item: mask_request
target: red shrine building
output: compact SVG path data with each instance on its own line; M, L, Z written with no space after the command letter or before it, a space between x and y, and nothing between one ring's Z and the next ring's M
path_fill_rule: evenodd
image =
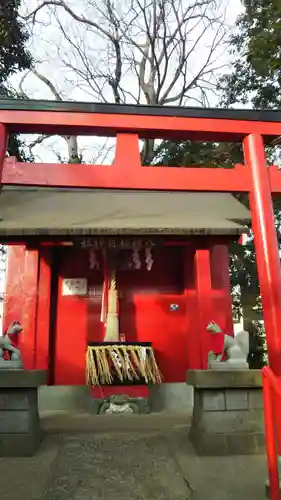
M99 349L108 334L109 344L152 346L156 362L162 377L162 390L185 386L187 369L206 369L208 352L210 348L206 325L213 320L227 333L233 333L232 308L229 274L229 245L239 240L251 218L255 235L257 259L263 300L265 325L271 328L268 339L269 355L274 367L280 350L281 342L276 326L281 315L281 285L279 260L270 194L281 192L281 174L276 167L266 168L263 143L270 143L276 135L281 135L281 116L273 111L244 111L134 106L96 105L79 103L3 100L0 104L0 148L2 167L0 206L0 240L9 247L4 316L6 326L15 320L22 321L23 328L20 344L25 369L46 369L50 386L85 386L85 354L89 345ZM92 165L19 163L13 158L5 158L6 141L8 133L40 133L56 135L96 135L117 137L115 160L111 166ZM139 139L162 138L213 141L244 142L245 164L231 169L221 169L141 166ZM232 195L240 192L250 193L250 211ZM112 297L116 297L112 313L114 330L108 331L105 311L112 307Z
M243 225L249 218L249 212L230 194L201 194L174 192L138 191L89 191L46 188L22 190L4 187L0 202L0 210L6 225L16 224L12 230L31 238L30 243L41 232L38 243L31 243L27 246L12 246L9 251L6 298L6 321L20 317L25 327L22 342L22 350L26 368L47 368L52 383L60 385L82 385L85 381L85 350L88 342L103 342L103 324L101 318L103 306L103 289L106 270L102 256L103 247L118 248L119 256L116 275L118 294L119 333L128 342L152 342L163 378L167 382L185 382L187 368L199 369L204 367L207 358L197 335L201 325L200 310L201 300L210 301L209 318L215 320L225 331L232 332L232 308L229 279L228 246L245 230ZM28 300L27 318L21 314ZM28 272L29 276L29 290L24 289ZM151 262L146 261L147 249L151 254ZM33 301L37 301L37 307L32 311Z

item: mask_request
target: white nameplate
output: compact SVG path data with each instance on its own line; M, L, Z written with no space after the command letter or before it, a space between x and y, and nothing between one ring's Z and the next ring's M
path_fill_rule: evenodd
M79 278L75 279L63 279L62 288L62 295L65 296L72 296L76 295L79 296L83 296L87 295L87 279L82 278Z

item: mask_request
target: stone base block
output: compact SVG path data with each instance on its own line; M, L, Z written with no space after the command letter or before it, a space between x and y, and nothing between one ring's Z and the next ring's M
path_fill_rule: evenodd
M1 370L0 383L0 456L4 457L19 457L32 456L38 448L43 438L43 433L41 429L38 408L38 386L45 381L45 372L35 371L16 370L10 371Z
M189 371L187 377L187 383L194 386L194 405L190 435L190 439L198 455L207 455L211 456L239 454L254 454L263 453L265 448L263 417L262 381L260 372L253 370L229 372L201 371Z

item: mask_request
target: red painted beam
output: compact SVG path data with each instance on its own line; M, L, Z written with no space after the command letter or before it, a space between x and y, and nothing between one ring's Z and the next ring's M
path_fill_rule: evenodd
M49 369L49 342L50 320L51 281L51 276L52 254L50 248L44 248L40 250L39 271L38 294L36 326L36 352L35 365L36 369L45 370Z
M209 322L213 320L213 301L211 277L210 249L200 249L196 248L194 259L195 271L195 276L198 311L199 323L200 327L198 333L198 348L201 352L201 366L197 369L207 369L208 365L208 346L206 329Z
M36 323L38 291L38 273L39 255L38 250L25 250L25 259L23 272L24 276L23 283L23 304L22 319L23 331L20 339L20 343L23 360L23 362L25 369L34 369L36 360Z
M6 126L1 123L0 124L0 178L2 177L3 171L3 163L5 158L7 146L7 138L8 140L7 130Z
M2 185L8 185L50 187L112 189L132 189L173 190L232 192L249 192L250 186L248 169L242 165L238 165L234 168L228 169L197 168L191 167L172 167L168 166L154 167L141 167L137 170L128 168L125 175L117 165L106 166L85 164L66 164L18 163L15 158L5 158L2 177ZM276 166L269 166L270 189L273 194L281 193L281 170Z
M79 164L69 164L17 163L15 158L5 158L2 176L2 184L25 186L76 188L129 189L174 190L232 192L250 192L250 180L249 169L242 165L238 165L234 168L226 169L184 167L152 166L141 166L139 147L139 136L135 134L118 134L117 139L114 163L110 166ZM272 193L281 193L281 171L276 167L270 167L269 172Z
M239 165L232 169L189 168L181 167L149 167L129 168L125 171L117 165L110 166L62 164L51 164L17 163L14 158L7 158L4 163L2 182L3 185L79 188L128 189L174 190L236 192L249 192L249 175L247 169ZM278 184L281 193L281 177Z
M85 113L73 112L24 111L2 110L0 114L0 123L7 125L9 131L16 133L44 133L52 135L91 135L114 136L118 133L138 133L141 138L179 138L205 140L211 139L216 140L235 140L239 141L248 134L257 133L266 136L281 136L281 123L264 122L240 120L200 118L161 116L150 116L115 114Z
M231 288L229 268L230 263L229 260L229 251L227 243L223 244L215 240L211 248L211 272L213 292L213 297L221 300L216 300L213 302L213 306L215 313L216 320L224 332L230 335L234 335L233 324L232 301L231 292Z
M277 166L269 166L268 169L270 185L271 192L274 193L281 193L281 169Z
M23 315L25 299L23 294L24 288L24 275L25 253L25 245L24 242L19 245L13 245L8 248L8 256L5 293L4 304L4 322L3 320L4 331L8 328L13 321L18 321L23 322ZM21 343L22 334L19 338L19 343Z
M249 169L242 165L238 165L234 168L225 169L157 166L142 166L140 157L139 144L139 136L135 134L118 134L114 162L111 166L76 164L69 164L17 163L15 158L5 158L2 175L2 184L7 185L72 188L123 189L179 190L193 191L250 192L250 176ZM272 193L281 193L281 171L276 167L270 167L269 171L271 188ZM4 141L4 129L0 128L0 147L1 145L1 129Z

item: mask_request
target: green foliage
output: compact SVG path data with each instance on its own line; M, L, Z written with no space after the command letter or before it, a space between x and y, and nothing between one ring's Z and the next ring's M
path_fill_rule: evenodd
M13 74L24 69L30 68L32 60L30 54L26 49L26 44L29 38L28 32L24 26L20 21L18 15L18 10L22 0L0 0L0 94L2 89L2 88L6 89L5 85L8 78Z
M7 149L9 156L11 156L16 157L17 161L22 162L34 162L34 157L26 147L24 141L23 141L16 135L13 134L9 136L9 140Z
M28 32L19 19L18 10L22 0L0 0L0 98L6 98L17 97L9 87L8 83L8 78L17 72L31 67L32 63L31 55L26 49L26 44L29 38ZM25 147L23 142L15 135L9 136L8 151L8 155L16 157L18 161L34 161L33 157Z
M245 325L245 327L249 333L249 342L250 340L248 361L250 369L260 369L268 363L267 352L267 348L265 335L264 322L259 320L255 320Z
M231 74L224 76L219 87L224 89L223 104L228 105L251 102L255 108L280 108L281 100L281 5L280 0L244 0L245 11L239 18L237 22L237 33L232 36L230 41L232 53L235 59Z
M172 141L163 141L156 150L153 163L157 165L180 166L191 166L213 168L231 168L237 163L241 163L243 160L243 155L241 145L237 144L229 144L205 142L198 142L184 141L176 143Z

